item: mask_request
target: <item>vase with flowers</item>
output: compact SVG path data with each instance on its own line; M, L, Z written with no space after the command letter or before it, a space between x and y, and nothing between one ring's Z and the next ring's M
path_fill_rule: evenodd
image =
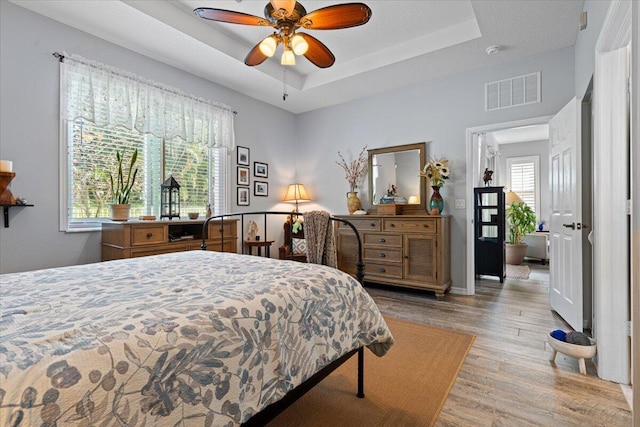
M444 207L444 201L440 193L440 189L444 184L445 180L449 179L450 172L448 163L449 161L443 158L435 159L437 158L430 158L425 165L419 175L428 179L433 192L429 202L429 212L434 214L436 209L438 214L441 214Z
M347 162L338 150L338 155L340 160L335 162L345 171L345 178L349 184L350 190L347 194L347 205L349 214L361 209L361 202L357 195L357 191L358 185L366 173L367 169L366 145L361 151L357 159Z

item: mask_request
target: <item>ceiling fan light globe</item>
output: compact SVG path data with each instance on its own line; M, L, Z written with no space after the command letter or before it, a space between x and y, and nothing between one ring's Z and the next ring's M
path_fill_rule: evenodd
M281 65L291 65L291 66L295 65L295 56L292 50L286 48L283 52L281 59Z
M273 36L270 36L266 38L259 44L259 49L264 55L268 57L272 57L274 54L277 46L277 42Z
M304 38L304 37L299 34L297 34L292 37L291 41L291 45L293 52L297 55L304 55L307 51L309 47L309 46L307 42Z
M290 16L294 9L296 4L296 0L271 0L271 4L276 11L281 9L286 11L286 16Z

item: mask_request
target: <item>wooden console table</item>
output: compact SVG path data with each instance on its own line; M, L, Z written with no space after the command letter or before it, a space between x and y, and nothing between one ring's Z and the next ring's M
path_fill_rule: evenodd
M190 250L199 250L202 242L202 230L205 219L200 220L165 220L143 221L133 220L122 222L111 221L102 224L102 252L101 257L102 261L153 255ZM207 230L206 240L207 250L230 252L237 252L237 219L225 219L224 221L216 220L209 223Z

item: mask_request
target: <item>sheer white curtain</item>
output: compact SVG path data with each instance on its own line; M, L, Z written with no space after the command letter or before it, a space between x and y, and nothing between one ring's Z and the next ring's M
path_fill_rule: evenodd
M71 121L81 118L100 126L112 127L121 126L168 140L179 137L187 141L206 144L210 147L224 147L231 152L235 146L234 123L234 114L228 106L187 95L176 89L154 82L115 68L74 55L65 54L61 69L61 89L70 96L61 97L61 114L63 119Z

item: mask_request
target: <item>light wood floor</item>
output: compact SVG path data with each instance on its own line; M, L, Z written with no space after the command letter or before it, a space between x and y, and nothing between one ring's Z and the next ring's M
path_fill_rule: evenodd
M489 278L476 281L476 296L446 294L444 301L437 301L434 294L370 286L366 287L385 315L474 334L476 339L437 422L437 426L608 426L631 426L631 411L618 384L599 379L595 373L595 367L591 361L587 361L588 376L580 375L577 360L558 353L555 364L549 361L551 351L546 343L546 335L553 329L570 330L562 320L550 310L548 302L548 274L545 267L533 265L531 280L507 279L504 284Z

